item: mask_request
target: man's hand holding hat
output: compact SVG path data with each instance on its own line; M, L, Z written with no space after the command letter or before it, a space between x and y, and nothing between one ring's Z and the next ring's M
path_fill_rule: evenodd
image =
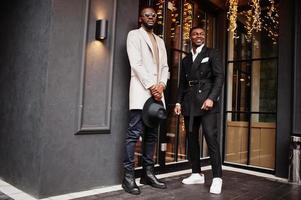
M163 93L165 86L166 85L162 85L164 84L160 82L159 84L156 84L149 88L151 92L152 95L156 101L161 101L162 95L163 97Z

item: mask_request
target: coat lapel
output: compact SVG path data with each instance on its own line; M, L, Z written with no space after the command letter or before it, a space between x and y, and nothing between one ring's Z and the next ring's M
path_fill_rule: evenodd
M198 67L201 63L201 62L204 57L207 50L207 48L205 45L202 49L202 50L197 56L195 60L192 65L191 72L193 73L191 74L192 76L194 72L195 73Z
M143 28L142 26L139 30L141 34L143 37L143 38L149 47L151 51L153 56L154 56L153 46L148 35L144 29Z

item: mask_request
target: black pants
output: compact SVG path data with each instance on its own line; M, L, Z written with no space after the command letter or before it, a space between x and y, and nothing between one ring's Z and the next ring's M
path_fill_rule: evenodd
M123 163L124 169L128 170L129 171L133 171L134 169L134 156L136 144L140 136L143 136L143 143L142 148L143 153L142 158L142 166L144 167L154 165L155 162L154 162L153 158L156 144L158 135L158 128L152 128L148 127L143 123L142 116L142 110L130 110L130 112L128 128L126 136L126 140L125 155Z
M189 157L192 167L192 173L198 173L201 171L200 166L200 153L199 136L199 131L201 123L203 128L203 133L205 137L208 147L209 154L211 162L213 177L221 177L222 175L220 148L218 140L219 136L217 126L217 113L209 113L201 116L194 117L192 132L188 133L189 127L189 117L185 115L184 119L185 127L188 138L188 149Z

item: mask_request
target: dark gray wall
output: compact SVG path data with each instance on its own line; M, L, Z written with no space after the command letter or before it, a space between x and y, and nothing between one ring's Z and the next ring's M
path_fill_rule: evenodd
M295 0L295 29L294 34L295 38L294 43L295 48L294 49L294 107L293 112L294 110L293 121L293 129L292 133L295 135L301 136L301 92L300 94L301 88L301 58L300 54L301 50L301 15L300 11L301 7L301 2L297 0Z
M0 55L0 152L0 177L6 181L32 194L37 195L40 175L40 160L41 156L40 152L42 125L44 118L44 109L46 85L46 78L48 62L48 57L50 14L51 2L46 0L42 1L38 0L18 1L1 1L0 20L0 42L1 46Z
M127 0L122 1L84 0L20 1L16 0L1 6L1 40L0 109L1 124L0 131L0 177L19 188L39 198L90 189L97 187L115 185L121 182L122 163L124 146L124 139L127 126L128 108L128 91L130 72L125 48L127 32L137 26L138 7L139 1ZM104 42L95 41L94 37L95 29L95 20L105 18L109 20L108 37ZM93 130L89 134L75 135L79 129L86 129ZM92 133L107 133L105 134L90 134Z
M294 21L294 1L281 1L279 6L280 10L279 49L278 72L278 91L277 104L277 125L276 148L276 163L275 172L276 176L287 178L288 176L289 154L289 150L290 136L292 132L292 124L294 106L293 105L294 87L293 78L294 44L294 30L295 26Z
M127 125L129 70L125 47L125 41L127 33L137 21L138 1L130 1L117 4L117 21L114 22L114 1L91 0L88 8L85 0L53 0L52 23L50 33L50 47L47 92L46 118L44 126L45 134L43 138L41 173L40 197L90 189L95 187L115 185L121 183L121 164L123 156L124 136ZM94 37L95 29L95 21L99 18L108 18L109 26L108 37L104 42L95 41ZM109 134L93 134L73 135L78 129L78 120L81 117L82 126L97 129L101 127L107 127L106 123L110 121L109 128ZM88 16L87 26L85 29L85 16ZM110 70L114 70L112 76L110 80ZM108 95L113 95L109 103ZM82 107L82 117L78 110ZM83 94L83 101L78 100ZM112 85L111 94L109 88ZM110 120L104 116L110 116ZM84 76L81 83L80 78ZM114 23L116 28L114 32Z

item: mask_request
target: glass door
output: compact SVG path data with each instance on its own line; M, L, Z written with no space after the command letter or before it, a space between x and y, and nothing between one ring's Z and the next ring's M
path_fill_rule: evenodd
M227 69L226 88L225 133L225 138L224 163L227 164L241 165L271 172L275 169L275 150L276 122L277 112L276 108L277 96L277 71L278 49L277 38L278 32L277 23L273 24L276 20L270 22L266 16L262 22L263 29L259 32L255 32L253 35L249 35L247 29L247 18L248 11L241 11L238 15L237 39L230 34L228 36L228 50ZM262 16L268 15L269 7L262 8Z

